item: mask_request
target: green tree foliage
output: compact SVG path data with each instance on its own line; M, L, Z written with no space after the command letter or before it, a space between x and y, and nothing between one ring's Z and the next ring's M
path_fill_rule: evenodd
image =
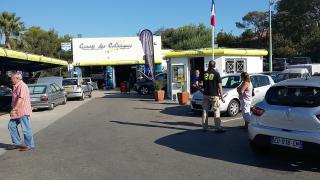
M278 2L276 8L277 12L274 18L274 30L275 34L280 34L283 38L279 40L275 38L278 36L273 37L275 41L283 41L279 45L275 46L276 53L279 49L283 49L285 47L296 50L294 54L295 55L309 56L316 60L320 61L320 52L319 54L320 46L320 32L319 28L320 22L320 0L305 0L301 1L291 0L283 0Z
M20 17L16 16L16 13L10 13L6 11L5 11L0 14L0 37L5 36L5 47L9 49L11 49L11 45L10 43L13 37L14 38L18 38L21 32L24 31L25 27L24 28L24 23L22 22Z
M241 29L245 29L244 34L242 34L242 41L246 42L247 43L251 43L256 44L255 47L264 48L266 47L265 41L266 39L266 35L268 31L268 13L264 12L253 11L248 13L242 18L242 22L236 22L236 26Z
M55 58L59 57L58 50L59 52L60 44L59 37L57 32L53 29L52 29L48 31L44 30L37 26L32 26L21 36L20 47L23 50L27 52L41 55L51 57L55 57Z
M239 47L239 38L231 33L228 33L221 31L217 34L216 41L217 43L220 47L224 47L233 48Z
M60 58L69 62L70 63L72 63L73 59L73 56L72 51L66 52L65 52L60 49L59 54ZM72 36L67 34L68 35L64 35L64 36L59 38L60 45L63 42L70 42L71 44Z
M193 25L187 25L182 27L165 29L164 28L160 29L153 34L157 35L161 35L162 39L162 45L164 49L185 50L189 49L193 49L206 48L211 47L211 29L202 24L201 24L197 26Z

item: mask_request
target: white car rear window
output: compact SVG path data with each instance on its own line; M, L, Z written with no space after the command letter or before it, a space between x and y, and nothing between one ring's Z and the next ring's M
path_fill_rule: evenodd
M268 104L275 105L285 106L300 107L316 107L320 106L320 88L316 87L294 86L278 86L270 88L266 95L266 100Z

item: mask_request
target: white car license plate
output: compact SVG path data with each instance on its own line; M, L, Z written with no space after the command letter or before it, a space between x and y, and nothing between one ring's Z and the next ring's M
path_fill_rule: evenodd
M271 144L273 144L283 146L289 147L297 149L303 149L303 143L302 141L289 139L278 137L272 137L271 140Z

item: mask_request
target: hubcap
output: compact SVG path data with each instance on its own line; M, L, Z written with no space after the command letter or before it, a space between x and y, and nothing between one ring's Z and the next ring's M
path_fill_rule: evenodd
M143 94L147 94L148 93L148 89L144 87L141 89L141 93Z
M233 102L230 106L230 111L232 115L234 115L238 113L238 104L235 102Z

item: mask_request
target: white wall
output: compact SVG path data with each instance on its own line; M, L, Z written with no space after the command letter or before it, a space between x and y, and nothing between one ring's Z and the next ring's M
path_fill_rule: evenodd
M73 56L73 60L75 64L80 63L97 63L97 65L101 64L105 62L112 62L116 63L122 61L139 61L143 59L143 51L141 43L138 37L116 37L114 38L76 38L72 39ZM162 60L161 47L161 36L154 36L154 44L155 60Z
M240 59L244 59L245 61L245 69L248 73L252 74L257 73L262 73L263 71L263 57L257 56L217 56L215 57L216 63L216 68L221 75L222 76L226 75L226 65L225 60L228 58L235 59L233 58ZM169 62L170 67L168 73L168 95L171 96L179 92L181 92L181 89L177 89L173 87L176 86L176 83L172 83L172 68L170 68L174 65L185 65L185 74L187 83L188 91L189 93L190 91L190 61L189 63L190 58L186 57L181 57L183 58L172 58ZM208 64L211 59L212 61L212 56L205 56L204 59L205 66L205 70L207 70Z
M173 74L172 66L173 67L175 65L184 65L185 80L187 84L186 83L187 89L187 91L190 92L190 74L189 59L187 58L174 58L174 60L171 60L169 64L170 64L170 72L168 71L168 78L170 78L168 86L170 87L169 89L169 93L168 93L171 97L171 98L179 92L182 92L182 90L181 88L177 88L178 83L176 83L172 82Z
M263 57L251 56L245 58L249 59L247 61L247 71L249 74L262 73L263 71Z

